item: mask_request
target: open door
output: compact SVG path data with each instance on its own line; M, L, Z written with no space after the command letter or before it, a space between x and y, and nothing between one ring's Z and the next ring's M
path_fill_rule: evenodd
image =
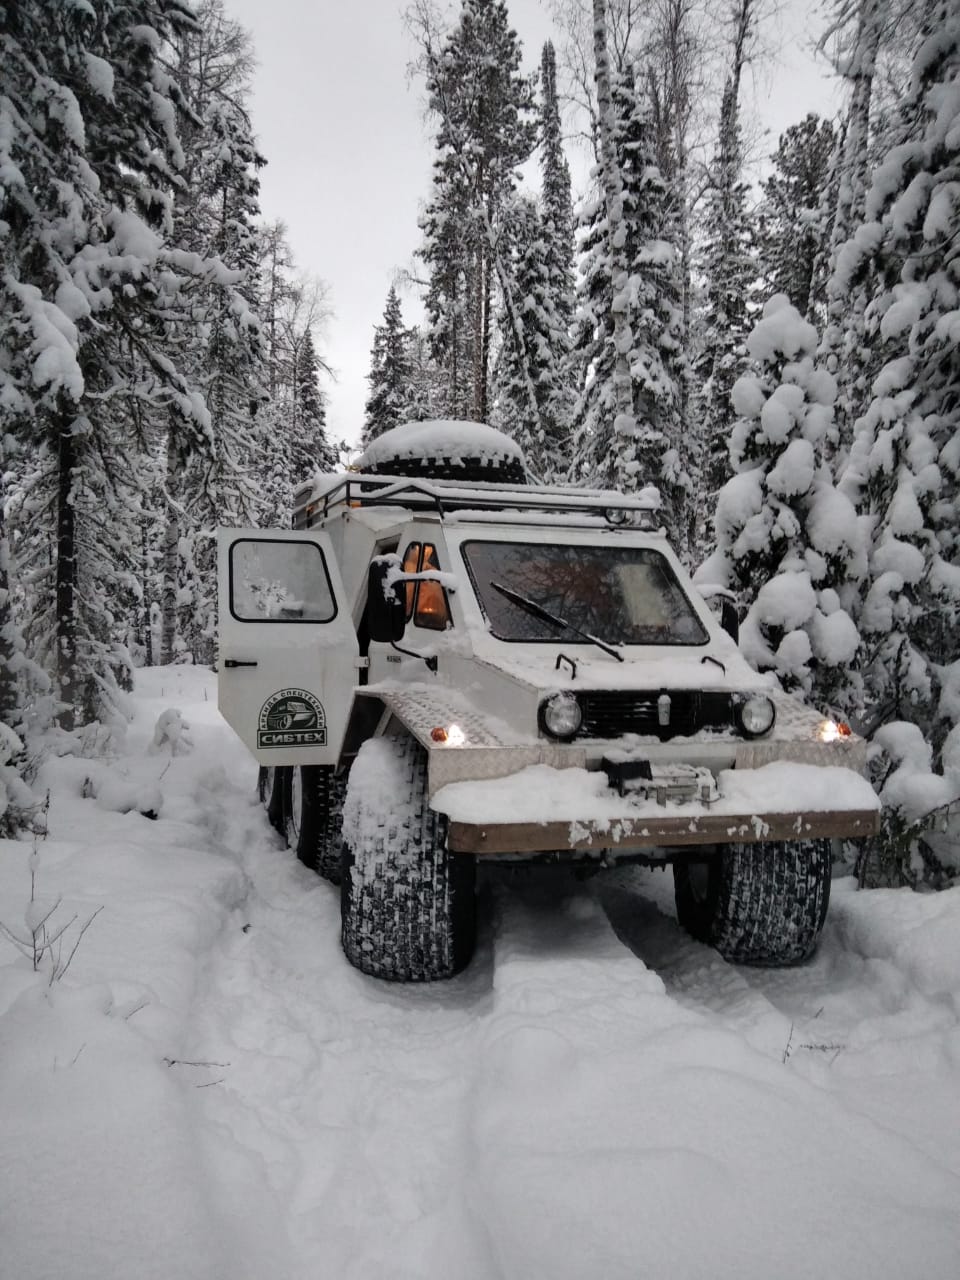
M219 665L218 704L223 716L262 765L336 764L339 758L357 680L358 642L329 536L323 532L244 530L218 530Z

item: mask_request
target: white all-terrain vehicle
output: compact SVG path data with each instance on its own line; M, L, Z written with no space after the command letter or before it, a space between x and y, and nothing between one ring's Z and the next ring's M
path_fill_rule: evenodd
M733 961L790 966L813 953L830 897L831 838L866 836L877 830L877 800L861 774L865 745L844 726L824 719L751 670L737 649L735 615L718 620L657 528L656 497L526 484L522 456L507 436L479 424L436 422L402 426L373 442L356 473L317 477L297 493L293 531L225 530L220 532L220 709L260 763L260 790L271 819L305 863L342 886L342 943L349 961L368 974L400 981L452 976L470 960L475 936L474 886L477 861L672 864L680 924Z

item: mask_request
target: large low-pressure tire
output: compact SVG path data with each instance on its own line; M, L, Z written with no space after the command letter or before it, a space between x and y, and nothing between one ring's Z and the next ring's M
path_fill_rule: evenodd
M701 862L686 861L674 863L675 898L680 925L696 938L718 950L730 962L782 968L801 963L813 954L826 918L831 880L831 846L828 839L804 842L763 842L725 846L709 859Z
M345 789L345 775L339 774L334 766L292 766L286 770L286 784L283 790L283 830L289 846L304 864L335 884L340 881L342 807Z
M368 975L395 981L427 981L451 977L465 967L473 953L476 931L474 858L450 854L446 847L446 818L427 807L427 753L414 739L404 736L377 738L364 744L353 765L344 808L344 836L341 889L342 948L351 964Z
M265 808L271 825L279 832L283 833L283 808L285 785L285 771L281 768L260 766L258 778L258 798Z

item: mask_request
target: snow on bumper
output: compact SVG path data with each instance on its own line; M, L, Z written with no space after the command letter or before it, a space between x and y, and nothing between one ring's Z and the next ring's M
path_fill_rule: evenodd
M754 768L722 770L719 775L719 799L708 805L698 801L658 804L655 799L621 796L608 785L606 774L579 768L556 769L544 764L531 765L506 778L452 783L439 789L431 800L431 807L449 816L449 847L456 852L483 854L519 854L558 850L587 851L604 849L623 850L765 840L797 840L824 837L863 837L877 832L879 803L871 785L852 769L780 761Z

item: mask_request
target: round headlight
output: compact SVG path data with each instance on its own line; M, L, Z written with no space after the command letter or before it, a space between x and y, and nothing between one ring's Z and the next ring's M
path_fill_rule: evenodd
M541 710L543 726L550 735L557 738L572 738L580 727L582 720L582 711L576 697L569 693L559 693L552 696L542 704Z
M774 702L764 694L746 695L737 703L736 713L739 726L744 735L752 738L764 735L772 729L776 714Z

